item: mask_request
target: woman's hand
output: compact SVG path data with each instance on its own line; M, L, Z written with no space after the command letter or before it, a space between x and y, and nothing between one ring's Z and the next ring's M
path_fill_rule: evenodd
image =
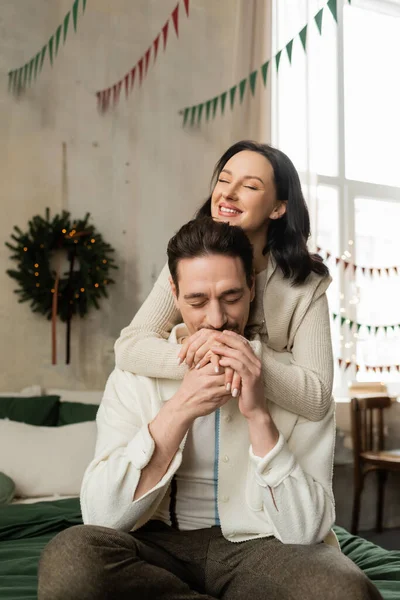
M212 364L216 373L221 371L219 363L219 356L211 350L212 346L223 344L223 337L221 332L210 329L203 328L191 336L187 338L183 344L178 356L179 362L185 362L189 368L195 367L197 370L209 363ZM239 395L241 386L241 377L229 367L225 367L225 386L227 391L232 393L235 398Z

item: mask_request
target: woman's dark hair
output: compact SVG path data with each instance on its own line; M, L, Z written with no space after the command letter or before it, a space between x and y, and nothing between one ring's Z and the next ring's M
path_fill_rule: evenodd
M236 154L245 150L259 153L269 161L273 169L277 201L287 201L286 212L281 218L269 221L266 244L263 250L263 254L270 252L285 277L292 279L294 285L303 283L312 271L324 277L328 275L329 271L319 255L309 253L307 246L307 241L310 235L310 223L308 209L302 191L299 176L291 160L281 151L271 146L251 141L245 140L233 144L220 158L215 167L212 179L212 189L227 161ZM211 216L211 195L196 214L196 218Z
M195 258L214 254L241 258L248 287L251 288L253 281L253 248L247 236L241 227L231 226L227 223L214 221L211 217L195 218L184 225L180 229L170 240L167 247L168 263L171 276L178 292L179 292L178 277L178 264L181 259L188 258Z

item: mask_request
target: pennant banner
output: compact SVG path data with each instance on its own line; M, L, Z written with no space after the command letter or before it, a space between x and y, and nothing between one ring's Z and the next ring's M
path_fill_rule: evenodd
M334 261L336 265L342 264L345 271L354 272L352 273L360 272L364 275L368 275L372 277L374 275L388 275L398 275L400 271L400 266L380 267L369 267L358 265L346 260L341 257L337 257L333 256L331 252L324 250L317 246L317 253L322 255L323 260L330 260Z
M387 372L388 373L400 372L400 364L394 365L375 366L365 365L360 365L355 362L338 358L337 361L340 368L345 371L350 367L354 368L356 372L364 370L368 372L381 373Z
M182 0L182 3L178 2L174 9L152 43L137 62L118 82L114 83L111 87L101 90L96 93L98 109L102 113L106 112L117 105L120 99L120 91L122 86L124 86L125 92L126 99L134 88L135 75L138 71L139 86L141 86L148 72L150 64L155 64L158 55L160 39L162 39L163 52L166 49L171 20L176 35L179 39L179 20L182 4L187 17L189 17L189 0ZM185 114L184 119L186 123L190 110L188 109ZM190 119L191 125L196 114Z
M71 9L66 15L54 34L50 38L49 40L38 53L22 66L8 72L9 91L16 94L20 93L28 86L35 82L42 70L46 53L49 58L51 67L58 54L61 41L65 45L69 26L71 13L74 31L76 32L79 18L79 13L84 14L87 0L75 0Z
M249 76L243 79L235 85L213 98L193 106L185 107L179 111L183 119L183 126L196 124L200 125L203 113L205 121L208 122L210 117L214 119L217 114L218 105L220 108L220 113L223 117L225 106L225 99L228 93L230 100L229 106L232 111L235 103L236 90L238 87L240 92L239 99L242 104L246 88L247 80L249 84L246 89L250 90L252 98L255 94L258 72L260 70L264 87L266 86L269 69L270 64L275 64L276 71L279 72L279 68L283 55L286 54L290 64L292 63L293 44L300 42L302 48L304 52L306 51L307 37L307 31L310 24L306 24L301 31L273 56L257 69L252 71ZM324 12L328 10L332 18L337 22L337 0L329 0L318 12L312 20L318 29L320 36L322 33ZM211 115L207 107L211 103L215 103L215 108ZM193 112L194 118L189 120L187 117L189 113ZM352 0L348 0L349 4Z
M372 325L362 324L352 320L342 315L332 313L332 317L335 322L336 319L340 320L341 326L348 325L349 329L358 334L362 328L364 333L366 329L369 334L373 334L376 335L379 331L383 331L386 335L390 331L397 332L398 328L400 331L400 324L388 325Z

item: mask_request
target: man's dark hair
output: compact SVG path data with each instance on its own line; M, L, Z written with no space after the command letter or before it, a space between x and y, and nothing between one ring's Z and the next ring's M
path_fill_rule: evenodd
M253 282L253 248L247 236L241 227L231 226L227 223L214 221L211 217L196 218L183 225L180 229L169 241L167 250L169 270L177 291L179 293L178 278L177 272L179 261L185 258L194 258L211 255L222 255L241 258L248 287L250 288Z

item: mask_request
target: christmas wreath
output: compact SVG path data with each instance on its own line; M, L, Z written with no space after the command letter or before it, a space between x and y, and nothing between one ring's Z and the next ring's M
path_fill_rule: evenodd
M75 314L84 317L93 305L98 310L100 297L107 297L107 287L114 282L110 275L110 270L117 268L112 257L113 249L89 222L90 213L80 220L71 220L69 211L64 211L50 220L50 209L46 209L46 219L39 215L33 217L29 222L27 232L23 232L18 226L14 227L15 232L11 236L14 243L5 242L12 252L11 258L17 262L17 268L7 270L8 275L16 280L20 287L14 291L19 295L19 302L30 302L32 311L41 313L54 322L57 315L67 324L67 364L69 360L70 321ZM65 271L61 272L62 254L68 261ZM53 364L54 360L54 343L53 345Z

